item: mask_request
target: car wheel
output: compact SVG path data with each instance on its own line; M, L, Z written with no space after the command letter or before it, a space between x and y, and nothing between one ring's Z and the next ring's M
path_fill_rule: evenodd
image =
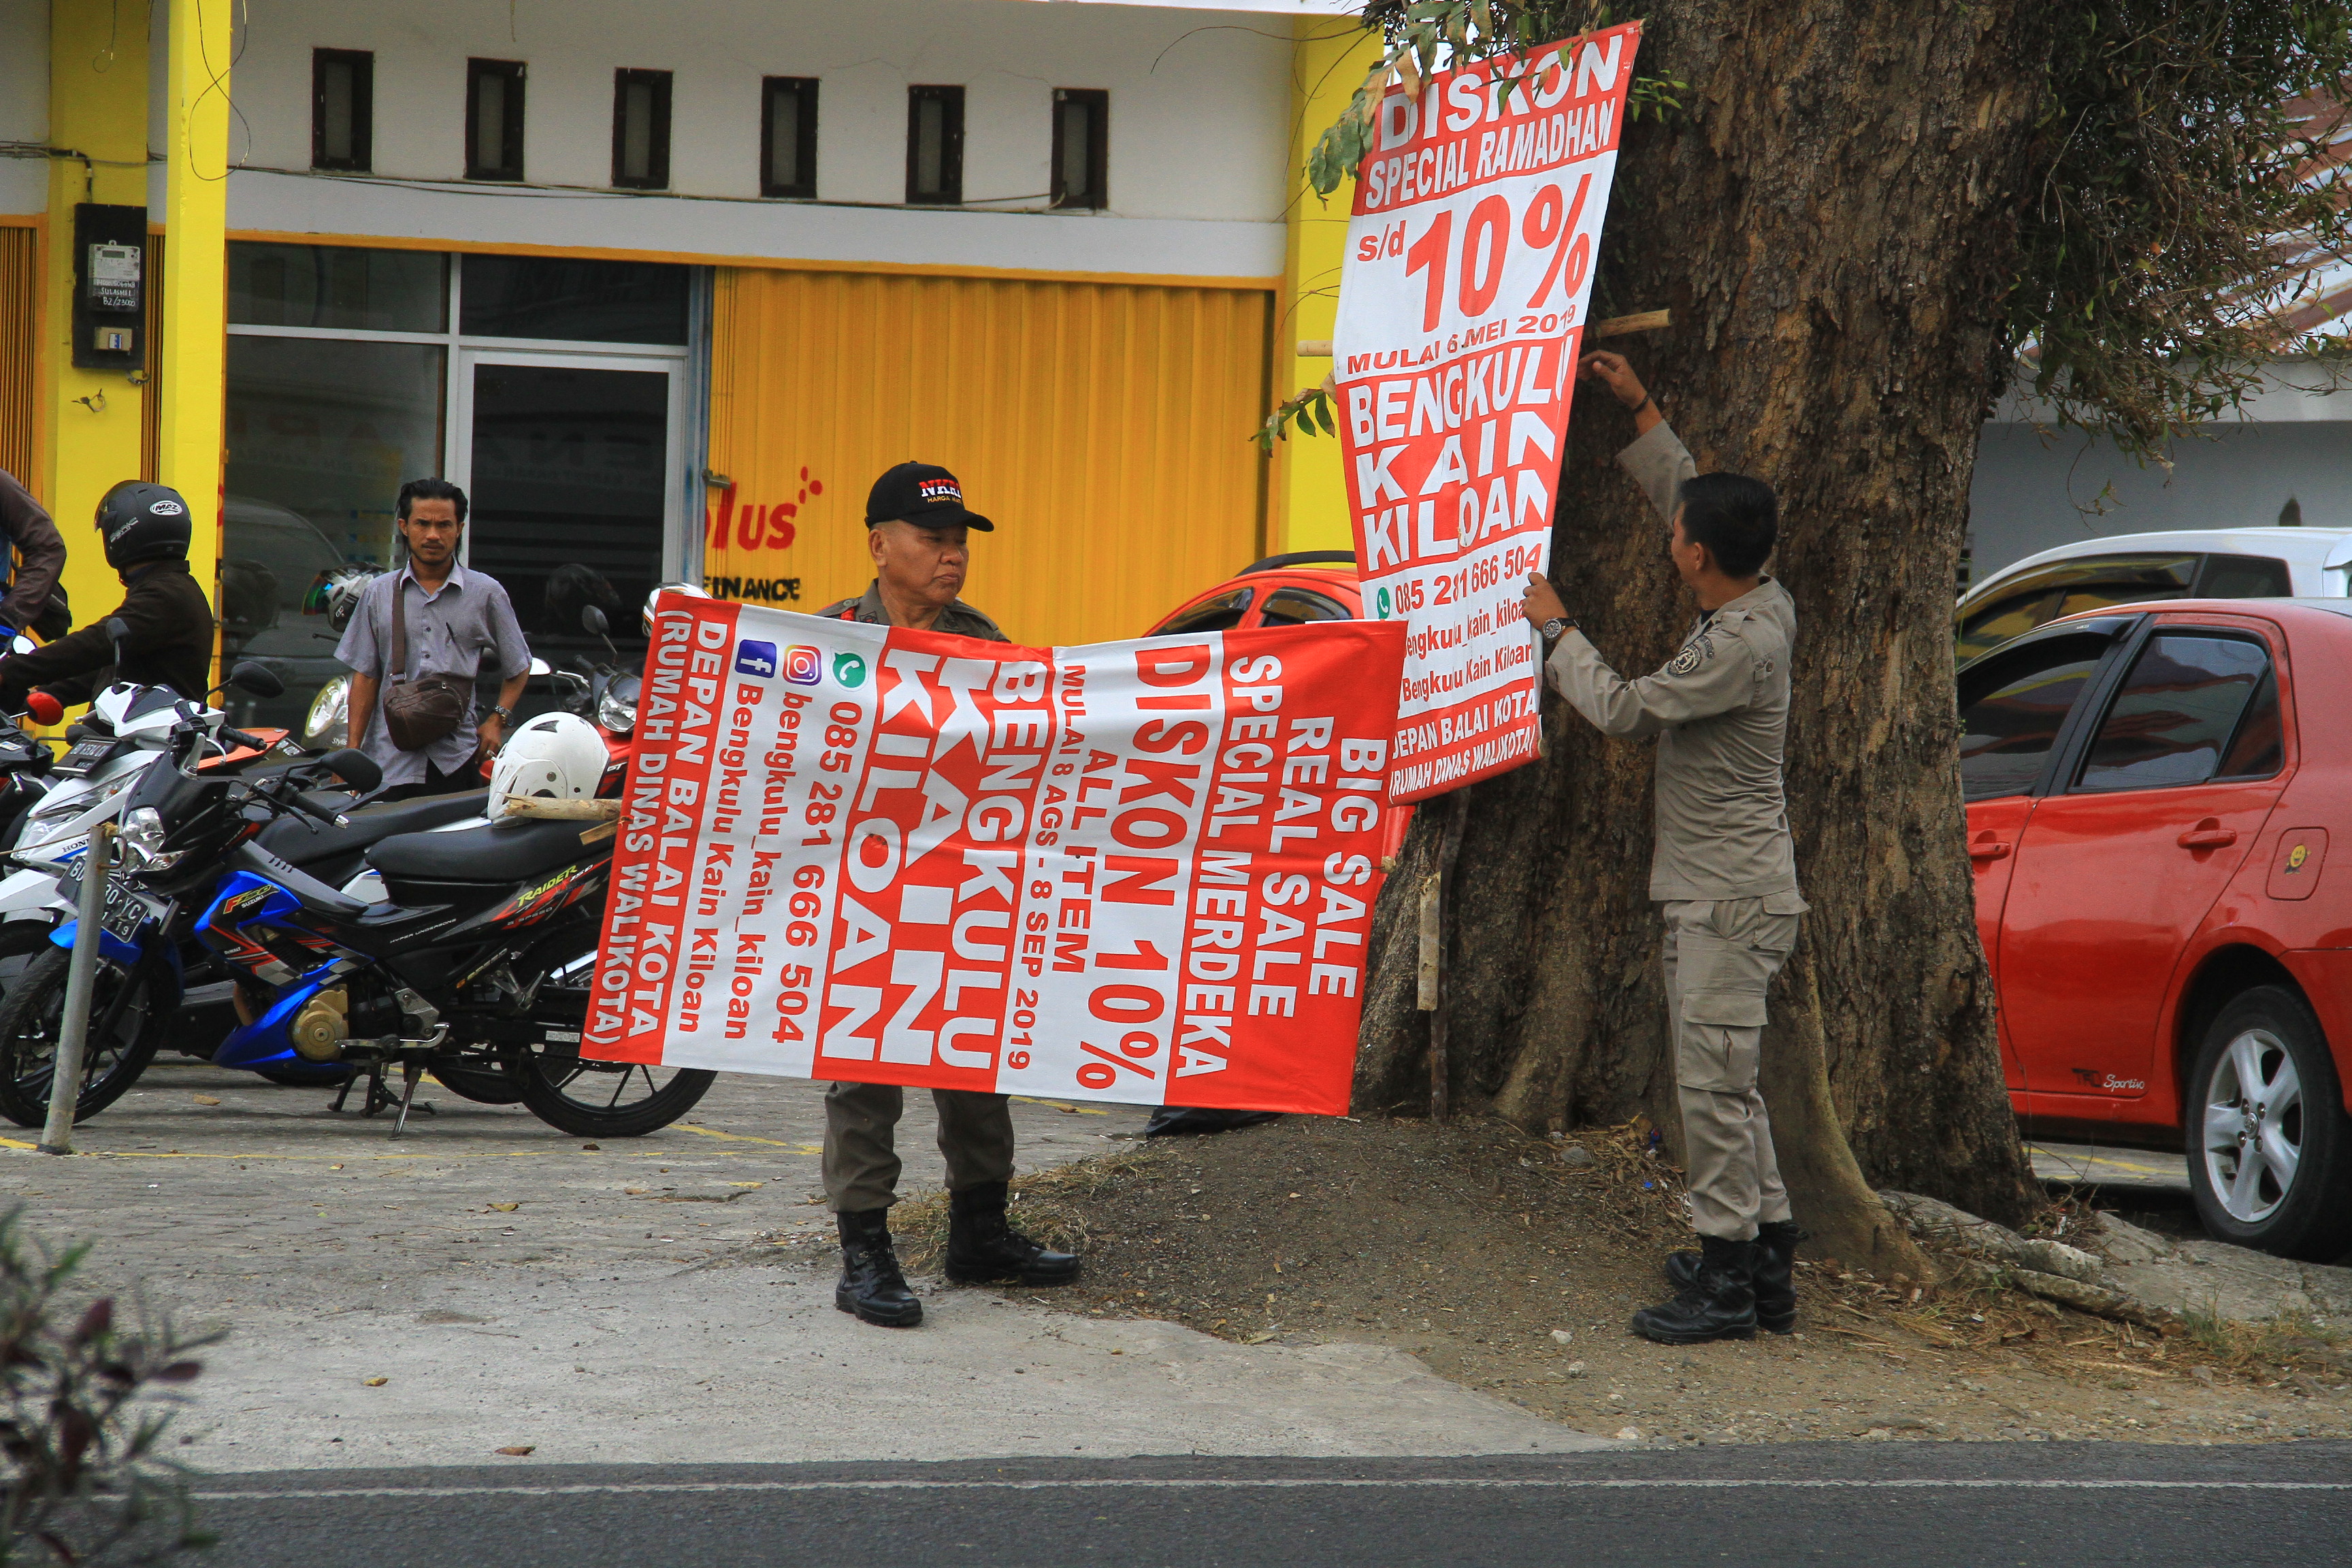
M2231 1000L2208 1028L2190 1076L2186 1136L2188 1161L2196 1209L2209 1234L2219 1240L2307 1260L2332 1261L2352 1246L2352 1131L2343 1110L2338 1079L2325 1035L2304 1000L2285 987L2263 985Z

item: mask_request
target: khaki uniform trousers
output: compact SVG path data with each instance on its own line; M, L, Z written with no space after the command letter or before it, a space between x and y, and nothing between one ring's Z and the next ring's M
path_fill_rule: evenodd
M894 1203L901 1163L895 1151L894 1131L904 1108L904 1089L898 1085L839 1082L829 1085L825 1097L826 1128L821 1169L829 1205L837 1213L886 1208ZM931 1090L938 1118L937 1143L945 1159L950 1191L1010 1180L1013 1173L1014 1135L1007 1095L943 1089Z
M1762 1027L1767 1021L1767 987L1792 951L1804 902L1794 893L1763 898L1664 903L1664 965L1695 1228L1702 1235L1743 1241L1756 1237L1759 1223L1787 1220L1791 1213L1777 1164L1765 1103L1757 1087Z

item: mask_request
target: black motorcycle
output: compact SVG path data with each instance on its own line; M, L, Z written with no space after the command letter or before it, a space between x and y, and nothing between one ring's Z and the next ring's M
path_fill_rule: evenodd
M324 807L312 794L337 779L363 794L377 786L381 773L364 754L346 750L262 780L217 779L158 766L133 789L122 827L123 859L105 888L99 981L93 991L92 1038L150 1027L176 1005L185 943L202 947L236 979L244 1019L211 1057L215 1064L258 1072L339 1065L354 1071L336 1106L364 1080L368 1108L399 1106L403 1129L420 1079L503 1080L541 1121L589 1138L637 1136L667 1125L700 1100L715 1073L588 1059L580 1055L609 878L614 824L504 818L475 827L377 837L360 852L383 880L387 900L371 904L348 896L265 845L292 835L272 826L297 817L320 829L318 865L349 855L352 836L373 836L374 823ZM0 1053L14 1062L52 1055L62 1012L64 965L44 963L28 971L0 1010ZM404 1081L395 1096L385 1080L395 1069Z

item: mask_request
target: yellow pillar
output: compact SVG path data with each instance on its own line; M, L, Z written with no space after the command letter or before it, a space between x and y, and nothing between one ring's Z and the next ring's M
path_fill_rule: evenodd
M170 0L164 136L166 167L165 256L158 479L182 493L193 510L190 570L210 591L217 576L223 480L226 358L226 230L233 6L197 0Z
M1306 161L1321 132L1339 116L1378 58L1378 36L1346 17L1296 18L1294 25L1286 268L1275 341L1276 394L1285 397L1320 383L1333 367L1328 357L1300 357L1299 342L1328 342L1332 334L1353 183L1345 180L1328 198L1318 198L1306 182ZM1277 548L1283 551L1353 548L1338 438L1294 432L1288 441L1276 443L1275 494Z
M51 439L37 489L58 521L69 552L63 578L78 623L96 619L119 603L120 585L106 565L91 523L99 499L114 482L141 477L143 389L124 371L79 369L73 364L74 207L85 202L143 206L147 200L148 38L142 7L122 7L110 0L51 0L49 145L68 153L50 161L41 397Z

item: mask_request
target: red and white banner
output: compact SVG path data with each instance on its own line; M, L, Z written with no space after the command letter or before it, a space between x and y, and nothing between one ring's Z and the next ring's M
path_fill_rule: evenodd
M583 1055L601 1059L1069 1098L1336 1113L1348 1107L1382 828L1403 628L1357 621L1044 650L667 595L658 604Z
M1342 443L1367 616L1404 620L1409 632L1390 799L1416 801L1522 764L1538 755L1539 658L1518 606L1527 574L1546 569L1564 429L1640 27L1633 24L1432 77L1417 100L1393 88L1381 106L1376 143L1359 171L1333 343Z

